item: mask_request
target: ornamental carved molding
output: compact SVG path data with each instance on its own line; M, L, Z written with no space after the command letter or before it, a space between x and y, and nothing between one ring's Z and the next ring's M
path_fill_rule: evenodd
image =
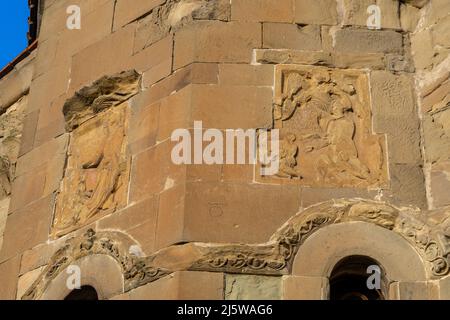
M118 232L96 232L91 229L80 237L70 239L55 253L47 266L22 299L39 299L53 279L67 267L79 259L90 255L101 254L110 256L118 262L123 272L125 292L157 280L176 271L196 271L219 272L258 275L285 275L290 274L293 261L301 245L316 231L329 225L355 221L370 223L398 234L411 244L422 258L430 279L436 279L448 275L450 270L450 211L433 211L425 215L418 211L408 208L397 208L385 203L360 199L350 200L333 200L309 207L287 221L265 244L227 244L201 243L197 242L167 247L147 257L139 257L132 253L131 246L136 244L125 235Z
M80 259L92 255L100 254L109 256L116 260L122 269L125 285L125 290L127 291L140 286L146 283L151 282L171 273L169 270L155 269L145 263L144 259L140 258L135 255L129 253L130 247L134 244L126 235L116 232L107 232L97 233L93 230L89 229L80 237L69 239L65 243L52 257L48 265L30 289L23 295L22 300L29 300L38 299L45 291L52 280L66 268Z

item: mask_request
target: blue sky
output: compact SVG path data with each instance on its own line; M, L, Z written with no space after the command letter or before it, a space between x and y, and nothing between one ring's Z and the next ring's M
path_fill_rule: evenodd
M27 20L29 15L28 2L27 0L0 0L0 70L11 61L22 51L27 47L27 38L28 24Z

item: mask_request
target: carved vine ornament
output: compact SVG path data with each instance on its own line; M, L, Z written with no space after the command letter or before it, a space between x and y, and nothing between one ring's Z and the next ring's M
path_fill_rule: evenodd
M69 239L53 256L44 271L24 295L21 299L37 299L41 297L52 280L67 267L82 258L90 255L101 254L109 256L116 260L122 269L126 292L178 271L197 271L220 272L259 275L285 275L290 273L293 261L299 248L310 236L319 229L329 225L354 221L368 222L397 233L408 241L422 257L431 278L438 278L449 274L450 264L450 218L443 222L435 220L431 214L427 221L421 220L417 211L409 209L400 209L384 203L359 199L353 200L334 200L310 207L293 217L272 236L268 242L254 245L232 244L191 243L171 246L146 257L139 257L131 253L129 249L134 243L124 234L117 232L96 232L90 228L82 237Z

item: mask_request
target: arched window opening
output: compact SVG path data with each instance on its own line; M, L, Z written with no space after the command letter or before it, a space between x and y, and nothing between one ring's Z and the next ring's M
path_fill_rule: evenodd
M386 296L386 278L381 266L381 265L371 258L363 256L351 256L343 259L337 263L332 272L330 278L330 300L384 300ZM375 270L381 271L379 272L373 270Z
M64 300L73 300L90 301L94 301L99 300L98 297L97 291L91 286L83 286L79 289L76 289L71 292L66 296Z

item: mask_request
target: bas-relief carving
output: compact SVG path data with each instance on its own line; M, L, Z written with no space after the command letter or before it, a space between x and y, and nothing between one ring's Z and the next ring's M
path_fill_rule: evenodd
M92 86L84 88L68 101L64 107L67 124L67 128L71 133L67 164L60 192L58 194L53 225L53 232L54 236L60 236L72 231L92 221L101 215L108 214L125 205L126 201L129 166L130 160L126 153L127 141L128 106L125 101L138 92L139 80L139 75L133 71L123 73L110 77L105 77L95 82Z
M126 235L116 232L96 232L90 229L81 237L68 240L54 255L47 267L21 299L38 299L55 276L76 260L91 254L105 254L113 257L120 265L124 274L125 292L159 279L173 272L184 270L260 275L285 275L290 273L292 263L299 248L314 232L328 225L354 221L360 221L374 224L397 233L412 245L422 257L425 262L430 278L434 279L449 275L450 257L450 211L423 214L408 208L400 209L384 203L359 199L330 201L310 207L288 220L266 243L249 245L239 244L192 243L171 246L146 257L139 257L131 253L129 249L134 243Z
M149 15L139 21L137 29L138 37L145 36L142 46L147 47L169 35L172 32L174 32L187 25L195 20L216 20L227 21L230 19L231 9L230 2L226 0L168 0L161 5L154 8Z
M371 116L368 80L366 75L358 71L338 70L319 67L308 67L285 65L277 65L276 70L274 113L274 128L280 130L280 140L279 172L275 178L259 177L262 182L284 182L288 181L308 186L337 187L377 187L385 185L387 180L387 165L384 148L385 142L384 136L373 134L371 128Z

